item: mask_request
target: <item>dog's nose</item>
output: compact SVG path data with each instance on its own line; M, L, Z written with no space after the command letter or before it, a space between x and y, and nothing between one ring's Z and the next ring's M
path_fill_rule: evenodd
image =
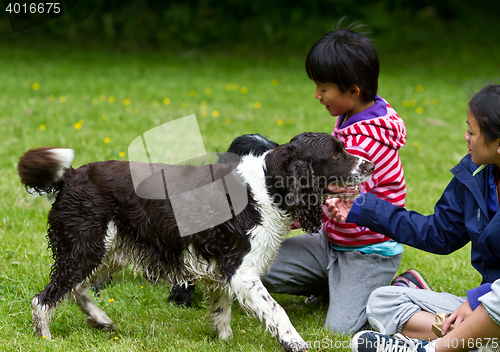
M362 170L368 174L373 174L373 173L375 169L375 164L371 162L367 161L365 161L361 166L361 170Z

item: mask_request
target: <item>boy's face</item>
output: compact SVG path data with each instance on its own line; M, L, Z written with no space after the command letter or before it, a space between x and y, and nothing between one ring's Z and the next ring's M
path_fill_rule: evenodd
M315 94L315 98L319 100L322 105L325 105L327 110L333 116L338 116L346 114L346 119L355 114L356 103L352 97L352 92L349 90L343 93L342 93L337 85L333 83L323 83L315 82L316 86Z

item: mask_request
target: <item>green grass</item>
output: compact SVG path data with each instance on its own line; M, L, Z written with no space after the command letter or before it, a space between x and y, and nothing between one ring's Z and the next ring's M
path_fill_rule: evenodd
M96 160L127 159L127 145L142 133L163 123L191 114L196 114L207 151L225 150L233 138L244 133L262 133L282 144L303 131L331 132L335 121L313 97L314 86L305 73L303 56L277 57L258 57L196 52L188 53L91 51L59 47L44 48L2 47L0 55L0 192L2 199L0 209L0 351L281 351L279 345L258 323L235 304L232 317L233 338L225 342L218 341L210 329L203 286L197 286L194 309L180 309L167 303L169 284L154 285L128 272L115 276L113 282L95 300L115 322L117 329L112 333L97 331L87 326L83 315L75 304L65 302L58 310L51 325L54 341L42 341L32 331L30 306L31 298L47 283L52 259L46 248L45 227L49 205L45 200L26 195L17 175L16 162L26 149L42 146L62 146L76 149L75 167ZM496 71L495 54L476 61L472 53L460 53L459 60L440 59L412 62L410 53L405 61L382 55L382 67L379 93L390 102L405 120L408 132L407 145L400 151L408 186L407 208L429 214L451 177L449 170L467 151L462 135L465 128L467 88L471 80L493 76ZM470 266L470 247L466 247L448 256L436 256L406 247L400 271L415 267L424 274L434 289L464 296L465 290L479 284L481 278ZM305 341L319 341L308 351L320 351L324 347L336 347L349 339L323 330L327 306L303 305L303 297L275 295Z

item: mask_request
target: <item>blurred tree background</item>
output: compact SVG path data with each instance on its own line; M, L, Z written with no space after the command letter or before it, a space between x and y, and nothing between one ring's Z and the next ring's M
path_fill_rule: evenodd
M383 52L399 52L410 49L418 55L419 49L425 48L425 55L437 55L446 54L447 48L442 42L453 44L455 50L463 43L469 48L498 42L499 28L500 2L488 0L465 1L461 0L382 0L378 1L348 0L254 0L245 2L237 0L187 0L179 1L157 0L61 0L64 8L71 11L57 19L13 35L5 9L7 0L0 13L0 41L19 41L44 42L48 40L83 45L103 44L123 49L152 49L165 48L172 51L193 49L213 51L222 49L227 50L253 51L257 53L274 52L304 52L324 33L336 27L340 18L346 16L345 24L356 21L368 25L367 29Z

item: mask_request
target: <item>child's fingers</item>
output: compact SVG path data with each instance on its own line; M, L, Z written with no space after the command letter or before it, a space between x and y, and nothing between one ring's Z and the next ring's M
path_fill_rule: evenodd
M456 311L447 318L445 320L443 324L442 331L443 337L448 331L448 330L453 323L455 322L457 314L456 315Z

